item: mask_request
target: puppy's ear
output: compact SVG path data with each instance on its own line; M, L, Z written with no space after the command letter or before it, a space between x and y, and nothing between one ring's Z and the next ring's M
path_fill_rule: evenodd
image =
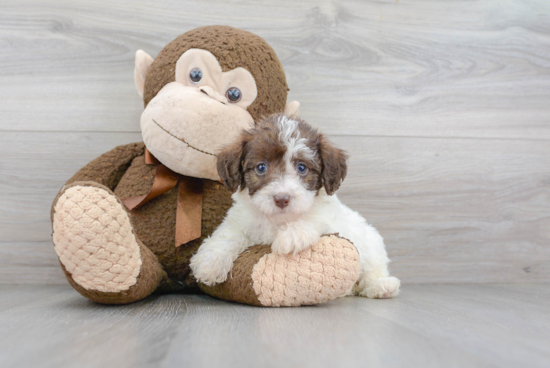
M325 189L328 195L333 195L339 187L341 183L345 178L347 174L347 160L349 156L345 151L336 147L325 137L321 134L320 141L320 154L322 162L322 178Z
M243 133L237 141L223 149L220 153L217 154L217 171L224 185L234 193L242 183L244 189L244 180L242 164L244 157L245 148L247 141L246 137Z

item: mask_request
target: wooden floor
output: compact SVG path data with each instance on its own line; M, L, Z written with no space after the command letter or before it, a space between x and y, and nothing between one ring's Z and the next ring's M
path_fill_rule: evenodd
M0 367L268 367L273 366L296 367L550 367L550 285L550 258L550 0L377 0L241 0L109 0L0 0L0 262ZM349 174L338 193L341 199L375 225L386 240L392 272L403 280L403 293L395 300L340 299L322 306L293 309L263 309L225 303L203 296L170 295L153 297L131 306L107 307L90 303L67 285L51 242L50 205L64 182L90 160L118 145L142 140L138 122L144 107L133 85L134 52L141 48L154 57L173 38L198 26L224 24L251 31L266 39L278 54L288 78L290 100L301 101L301 115L351 153ZM515 285L490 285L496 281Z
M173 295L155 296L129 306L105 306L92 303L67 286L0 286L0 367L317 367L549 367L550 360L550 285L517 285L411 285L404 288L400 296L392 300L372 300L355 297L344 298L314 307L268 309L233 304L198 295Z

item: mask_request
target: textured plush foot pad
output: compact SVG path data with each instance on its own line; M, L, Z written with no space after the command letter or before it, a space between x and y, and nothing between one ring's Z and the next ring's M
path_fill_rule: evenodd
M61 262L74 281L87 290L94 290L102 292L121 292L136 284L142 263L140 248L132 229L129 217L122 205L112 193L100 187L92 186L81 186L77 185L66 189L59 197L53 208L53 240L57 254Z
M294 306L320 304L344 295L351 290L360 274L360 264L358 251L350 242L335 235L323 236L316 245L295 255L282 256L270 253L263 256L253 268L252 278L254 291L262 306Z

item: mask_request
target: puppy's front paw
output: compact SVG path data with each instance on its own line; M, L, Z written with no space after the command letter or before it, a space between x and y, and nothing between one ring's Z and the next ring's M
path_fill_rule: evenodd
M191 258L190 265L194 276L198 282L211 286L226 281L227 277L233 266L233 261L231 257L218 249L207 249L207 247L201 251L202 246L196 254Z
M297 226L291 225L279 231L275 239L272 244L272 252L278 254L288 254L292 252L294 254L306 249L315 244L319 241L320 237L319 233L307 226Z

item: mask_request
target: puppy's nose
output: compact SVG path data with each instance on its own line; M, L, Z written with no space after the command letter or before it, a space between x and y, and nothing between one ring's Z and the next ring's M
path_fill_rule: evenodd
M288 206L290 200L290 196L285 194L281 195L276 195L275 194L274 199L276 206L282 209Z

